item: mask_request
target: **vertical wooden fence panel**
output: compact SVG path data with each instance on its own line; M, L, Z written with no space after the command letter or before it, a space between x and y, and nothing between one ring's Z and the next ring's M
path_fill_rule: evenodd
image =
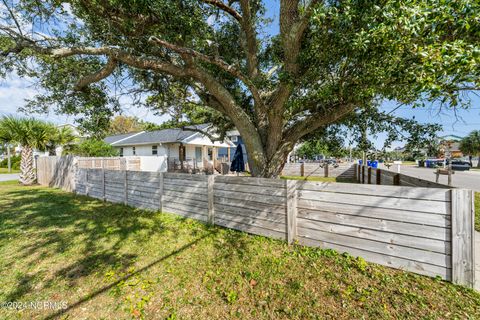
M296 234L297 232L296 218L297 214L297 189L298 181L294 180L286 180L286 199L287 221L287 240L289 244L293 243L297 236Z
M452 282L473 288L475 281L475 241L474 218L474 202L473 191L461 189L451 189L452 207Z
M207 183L207 187L208 207L208 223L213 225L214 223L214 188L215 176L213 175L209 175L208 178Z

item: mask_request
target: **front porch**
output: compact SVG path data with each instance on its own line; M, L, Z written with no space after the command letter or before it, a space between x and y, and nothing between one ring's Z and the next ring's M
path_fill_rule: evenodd
M205 145L196 145L177 143L168 146L167 171L170 172L179 172L197 174L228 174L230 166L231 157L233 156L233 147L227 144L221 143L223 144L209 146Z

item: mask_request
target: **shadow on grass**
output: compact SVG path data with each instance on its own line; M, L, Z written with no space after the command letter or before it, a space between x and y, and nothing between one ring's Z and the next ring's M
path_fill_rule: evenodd
M199 238L164 256L152 262L138 270L118 279L118 280L91 293L86 295L74 303L69 305L67 308L56 312L44 318L45 320L49 319L53 319L60 316L65 313L73 309L78 307L99 295L111 289L120 283L125 281L139 274L144 272L163 261L168 259L172 257L193 246L202 240L210 236L213 233L209 233Z
M106 203L83 196L77 196L52 189L30 188L18 188L1 192L0 201L0 243L4 244L4 249L11 249L8 258L2 265L4 269L21 260L24 273L20 272L14 277L16 283L10 292L4 290L3 295L4 301L18 301L34 290L33 286L37 280L42 282L43 287L53 287L57 281L65 281L70 285L75 285L77 281L91 274L101 272L115 265L125 269L135 262L137 254L120 250L125 241L132 237L146 239L151 236L165 231L165 227L159 219L155 219L155 213L136 209L116 204ZM55 263L58 257L68 263L50 274L47 271L35 268L43 262Z

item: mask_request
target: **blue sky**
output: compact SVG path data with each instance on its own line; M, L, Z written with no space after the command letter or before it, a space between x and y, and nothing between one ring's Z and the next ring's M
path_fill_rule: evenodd
M443 129L441 135L453 134L463 136L476 129L480 129L480 98L471 93L471 107L467 110L453 110L446 107L439 111L439 107L429 107L422 109L413 109L408 106L402 106L393 113L398 116L409 118L415 117L416 120L423 123L438 123L442 125ZM0 115L7 114L16 114L18 107L24 106L24 99L33 97L36 91L31 80L27 79L22 79L13 75L4 80L0 80ZM168 118L164 116L155 116L152 111L137 107L127 100L122 101L123 113L126 115L135 116L142 119L158 123L165 121ZM277 34L279 31L278 21L279 3L277 0L267 0L267 16L273 20L273 23L269 25L265 31L270 34ZM60 124L63 123L73 123L75 117L68 117L51 113L47 114L38 115L38 117ZM388 101L382 104L382 109L388 111L392 110L398 105L392 101ZM378 148L382 145L382 137L380 136L377 143ZM396 142L394 146L402 145L402 142Z

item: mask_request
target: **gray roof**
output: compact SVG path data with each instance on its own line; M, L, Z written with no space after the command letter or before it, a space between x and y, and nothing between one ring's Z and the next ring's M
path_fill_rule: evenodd
M148 144L165 143L180 142L197 133L196 131L183 130L179 128L175 128L173 129L168 129L149 131L145 131L141 133L132 135L132 136L120 141L120 139L114 140L114 142L108 142L116 146L125 146L141 144ZM208 127L208 124L203 124L201 125L184 127L187 128L194 128L202 130ZM107 137L107 139L111 137Z
M139 132L130 132L132 133L121 134L109 136L108 135L105 139L104 137L104 142L111 144L116 142L120 140L136 134Z

